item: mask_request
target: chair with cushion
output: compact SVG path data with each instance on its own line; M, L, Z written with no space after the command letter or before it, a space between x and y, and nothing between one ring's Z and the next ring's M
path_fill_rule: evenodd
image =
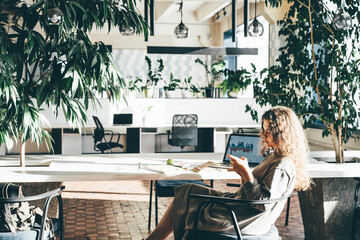
M93 134L94 142L94 150L97 151L101 151L103 154L106 150L110 150L117 147L121 148L125 147L123 145L119 143L120 137L120 133L114 133L113 131L109 130L105 130L98 117L94 116L93 115L93 119L96 125L96 129L94 131L94 136ZM113 141L113 136L117 136L117 140ZM106 140L106 136L110 136L110 140Z
M228 204L229 203L250 204L248 205L265 204L272 203L286 200L292 195L290 194L276 199L262 200L258 200L238 199L221 197L205 195L195 194L190 194L190 199L200 199L204 200L199 205L195 214L193 228L190 232L190 238L188 239L194 240L198 239L215 240L236 240L234 239L243 240L276 240L281 239L278 232L277 228L273 225L271 225L270 230L266 234L260 235L242 235L237 222L236 215L235 213ZM218 204L224 206L229 214L233 224L236 235L232 235L228 233L220 232L198 230L197 226L199 218L200 210L210 204Z
M187 146L197 146L198 142L198 126L197 128L198 120L198 116L195 114L177 114L173 116L172 125L172 131L167 130L168 136L168 144L172 145L173 146L180 146L182 151L183 151L184 147Z
M358 199L359 201L360 180L360 178L358 177L356 177L353 179L359 181L359 183L356 185L354 199L354 210L353 215L352 232L352 238L350 239L354 240L358 238L356 236L357 234L357 229L356 227L358 223L356 222L360 221L360 205Z
M173 197L174 195L174 188L181 185L190 183L197 184L209 187L212 187L213 183L212 180L210 186L199 180L156 180L154 181L150 181L150 191L149 208L148 225L148 229L150 229L151 225L151 220L152 194L153 186L154 184L155 192L155 221L156 227L158 224L158 197Z
M0 205L5 211L1 213L2 217L9 218L6 212L7 207L13 204L19 203L30 202L40 200L45 200L44 208L40 210L42 210L42 216L38 215L34 216L35 222L33 226L31 226L29 230L24 230L22 231L13 229L14 233L9 230L0 232L0 240L32 240L55 239L51 237L60 236L58 237L62 240L64 239L64 231L63 208L63 203L61 195L61 191L66 187L62 187L42 194L32 196L28 196L22 197L22 194L18 195L10 194L5 197L0 197ZM57 198L58 206L58 218L51 218L50 222L47 217L49 205L53 198ZM19 188L19 186L12 184L7 184L6 188ZM15 212L11 211L11 217L10 219L14 219ZM16 214L18 218L22 216L22 212ZM4 194L0 195L4 196Z

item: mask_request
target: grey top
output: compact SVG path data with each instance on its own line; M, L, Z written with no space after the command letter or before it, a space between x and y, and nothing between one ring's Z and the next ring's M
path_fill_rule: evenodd
M223 192L195 184L186 184L179 187L175 188L175 193L173 209L173 228L175 240L181 239L185 239L188 233L186 230L192 228L194 216L198 205L202 200L194 199L189 200L189 194L199 194L246 199L274 199L291 193L294 189L296 172L294 164L290 159L278 156L276 153L271 153L253 170L254 180L241 185L235 193ZM235 212L242 233L254 235L265 234L275 222L284 207L286 200L280 202L261 205L233 204L229 204ZM210 204L202 209L199 217L198 228L202 230L214 230L228 232L234 232L232 225L231 220L224 207Z

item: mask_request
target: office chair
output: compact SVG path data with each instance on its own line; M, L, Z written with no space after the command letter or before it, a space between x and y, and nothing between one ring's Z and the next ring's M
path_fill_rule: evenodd
M360 178L359 177L355 177L354 180L355 180L359 181L359 182L356 186L355 190L354 201L355 206L354 207L353 217L352 230L352 235L351 239L354 240L356 239L356 233L357 233L356 229L357 221L360 221L360 205L358 201L359 197L360 183Z
M101 151L101 153L105 153L103 151L110 150L117 147L121 148L125 147L123 145L119 143L120 137L120 133L114 133L113 131L109 130L104 130L104 129L98 117L94 116L93 117L94 121L96 125L96 129L94 131L94 136L93 134L94 142L94 150L97 151ZM117 135L117 142L113 141L114 134L115 135ZM106 138L106 134L111 136L109 142Z
M289 198L291 194L286 195L282 197L276 199L262 200L258 200L238 199L205 195L194 194L190 194L190 199L200 199L204 200L199 205L195 214L193 228L190 232L190 238L188 239L195 240L199 239L216 240L232 240L236 239L241 240L278 240L280 237L277 229L273 224L267 233L262 235L242 235L238 225L235 212L233 210L227 203L234 203L254 205L259 204L264 204L273 203L285 200ZM210 231L198 230L197 227L199 218L200 210L207 206L212 204L218 204L223 206L229 214L233 224L236 235L232 235L228 233Z
M152 228L151 227L152 198L153 186L154 184L155 192L155 224L157 227L158 223L158 197L174 197L174 188L181 185L190 183L197 184L209 187L213 187L213 181L211 180L210 186L204 183L203 181L199 180L154 180L156 181L151 180L150 183L150 193L149 206L148 225L148 229Z
M198 120L198 116L195 114L177 114L173 116L172 125L172 132L168 131L167 130L168 136L168 144L172 145L173 146L180 146L182 151L185 146L196 146L198 143L198 130L197 126Z
M0 232L0 240L41 240L50 238L50 230L46 228L47 216L49 205L52 199L56 197L58 201L58 218L50 218L53 226L53 232L55 236L59 236L60 240L64 240L64 231L63 208L63 203L61 195L61 191L66 187L62 186L62 187L42 194L32 196L20 197L14 197L12 196L0 198L0 204L3 205L16 203L36 201L37 200L45 199L45 202L43 210L43 214L41 220L41 224L35 223L33 227L29 230L23 231L16 231L15 236L11 231L5 232Z

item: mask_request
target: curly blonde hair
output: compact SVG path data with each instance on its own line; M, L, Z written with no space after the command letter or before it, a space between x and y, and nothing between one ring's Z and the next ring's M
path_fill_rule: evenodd
M310 188L311 182L310 178L306 169L306 164L308 161L308 155L309 149L307 140L301 124L295 113L289 108L280 106L269 109L262 115L262 131L264 131L263 126L264 120L270 120L270 130L275 144L274 151L280 156L286 156L292 160L296 169L296 179L295 190L305 190ZM264 143L262 140L262 153L264 153L266 148Z

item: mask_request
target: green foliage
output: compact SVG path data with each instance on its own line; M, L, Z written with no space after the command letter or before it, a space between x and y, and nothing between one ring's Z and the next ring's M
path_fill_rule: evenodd
M142 92L141 91L141 90L139 86L137 85L142 82L142 79L138 78L140 77L135 77L135 79L133 79L133 78L129 80L127 89L130 91Z
M172 73L170 75L170 81L166 84L168 85L164 86L164 90L169 91L177 89L175 88L180 88L181 80L176 78L175 79Z
M222 90L223 94L224 94L228 91L238 92L244 90L251 84L252 80L252 73L251 73L244 68L242 68L235 70L228 69L226 68L224 72L225 80L216 87L220 88L221 86Z
M192 89L193 84L190 82L192 82L192 78L191 76L187 78L184 78L184 79L181 84L181 89L185 90L189 90Z
M108 30L114 27L118 28L124 21L135 26L138 33L148 32L148 27L135 5L136 1L128 0L122 2L120 6L109 0L72 0L62 1L58 0L50 1L39 0L27 1L16 1L0 0L0 123L0 143L5 143L7 147L12 147L12 139L21 139L22 144L28 139L40 145L44 138L51 147L50 136L43 128L47 126L46 119L42 115L43 107L50 107L56 115L61 108L67 120L71 126L81 128L87 120L86 111L91 103L96 104L96 93L102 94L105 92L110 100L119 99L121 89L125 87L125 83L113 66L111 54L103 42L92 43L86 33L94 28L102 28L108 25ZM47 9L58 7L64 14L64 22L57 26L50 26L45 23Z
M225 67L225 63L223 59L224 58L221 58L219 59L210 66L202 61L201 59L197 58L194 63L198 63L203 66L207 74L208 83L208 87L214 87L214 85L215 81L219 80L222 75L223 75ZM209 75L211 78L211 80L209 80Z
M253 84L263 89L256 94L256 102L262 106L269 105L283 105L293 108L297 114L303 118L305 128L317 122L324 124L325 128L323 136L332 135L335 149L338 158L343 149L343 144L347 142L352 134L359 126L359 98L357 94L360 86L360 30L359 26L360 18L360 1L346 1L347 5L341 6L341 1L335 0L330 0L326 3L332 3L349 14L353 20L353 26L347 30L335 30L331 22L336 12L330 10L323 1L301 1L287 0L292 5L284 18L277 23L280 27L279 36L286 40L286 44L280 50L276 65L264 70L260 73L265 77L261 82L258 78ZM281 1L275 0L269 0L270 4L275 6Z
M159 64L159 68L154 68L153 70L151 61L149 57L145 56L145 60L146 60L148 66L148 70L147 77L146 86L156 86L159 81L162 80L162 72L164 68L163 60L162 59L158 59L157 61Z

